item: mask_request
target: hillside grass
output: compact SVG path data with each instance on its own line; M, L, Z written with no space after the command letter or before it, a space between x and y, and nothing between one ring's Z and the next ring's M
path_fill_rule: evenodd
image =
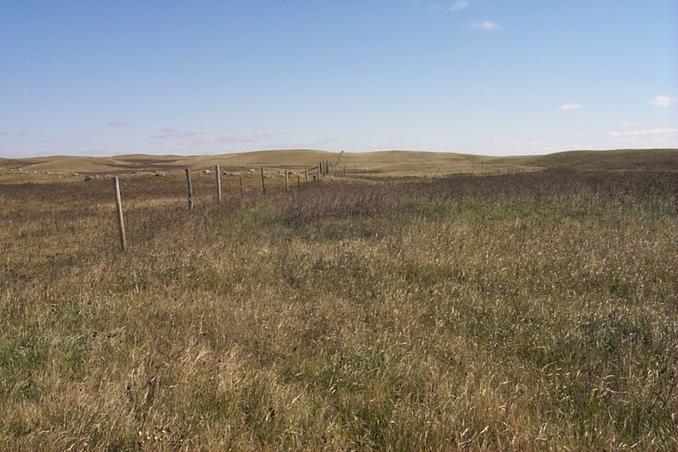
M247 195L239 197L235 178L224 178L226 198L222 206L213 203L213 177L195 175L196 210L187 211L182 176L125 178L121 181L130 247L128 253L119 252L110 179L78 184L59 181L0 185L0 247L0 450L317 449L347 450L498 449L534 450L677 449L678 445L678 174L665 172L643 173L578 172L569 170L486 176L460 175L430 179L388 179L369 183L337 178L282 192L281 178L270 178L268 195L258 194L256 177L247 178Z
M77 173L76 180L84 174L127 174L160 171L178 171L188 167L195 170L210 169L219 164L224 170L242 172L262 166L275 169L313 167L320 161L327 160L341 168L346 167L354 175L401 177L406 176L442 176L455 173L471 173L484 174L531 171L552 168L565 168L583 170L617 170L678 171L678 149L659 149L561 152L546 155L502 157L443 152L388 151L339 153L315 150L298 150L290 149L247 152L218 155L196 155L188 156L166 155L120 155L109 157L52 156L21 159L0 159L0 182L12 180L7 174L19 171L23 181L30 176L32 180L49 178L36 178L35 174L58 173L67 176Z

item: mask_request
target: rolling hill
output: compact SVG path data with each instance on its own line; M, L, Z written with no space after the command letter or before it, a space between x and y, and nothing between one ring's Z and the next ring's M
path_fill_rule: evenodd
M44 173L71 173L96 174L178 170L184 168L205 169L218 164L225 169L239 170L261 166L280 168L287 167L291 168L312 167L322 160L328 160L336 165L348 167L354 173L381 175L438 175L463 172L521 171L548 168L567 168L583 170L603 169L610 170L678 171L678 149L619 150L601 151L569 151L545 155L501 157L451 153L403 151L382 151L358 153L342 153L299 149L295 150L270 150L217 155L200 155L192 156L135 154L100 157L56 156L18 159L0 158L0 170Z

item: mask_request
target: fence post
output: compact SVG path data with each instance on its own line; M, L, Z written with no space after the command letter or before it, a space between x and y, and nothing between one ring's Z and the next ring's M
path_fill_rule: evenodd
M239 175L240 189L240 193L242 197L244 194L244 190L243 183L242 174Z
M114 189L116 206L118 223L120 236L120 244L122 251L126 251L127 247L126 237L122 207L120 191L119 185L119 181L118 177L113 177L113 185Z
M288 171L286 168L284 172L285 186L285 191L288 192L289 192L288 172Z
M189 169L185 169L186 176L187 182L188 207L189 210L193 210L193 190L191 178Z
M266 194L266 190L264 174L264 169L262 165L260 168L261 176L262 190L263 194Z
M306 167L304 167L305 178L305 182L308 183L308 168Z
M218 204L222 202L222 188L221 179L220 166L215 164L216 180L217 200Z
M322 179L321 178L322 170L322 165L320 161L318 164L317 171L318 169L318 180Z
M297 174L297 186L299 189L300 185L300 176L301 175Z

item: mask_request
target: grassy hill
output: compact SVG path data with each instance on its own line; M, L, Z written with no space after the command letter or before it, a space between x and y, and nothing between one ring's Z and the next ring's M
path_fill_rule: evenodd
M647 170L669 170L673 171L678 170L678 149L654 149L652 150L620 150L598 151L570 151L538 156L534 156L518 158L508 158L519 164L547 168L562 167L576 169Z
M150 171L167 171L185 168L206 169L219 163L224 169L241 169L261 166L298 168L315 166L320 160L330 160L334 165L346 166L354 173L390 175L438 175L465 172L521 171L545 168L569 168L585 170L597 169L620 170L659 170L678 171L678 149L587 151L571 151L535 156L496 157L454 153L402 151L397 150L359 153L342 153L313 150L296 149L292 150L269 150L219 155L199 155L191 156L134 154L103 157L56 156L20 159L0 159L0 168L42 173L48 172L79 173L122 173Z

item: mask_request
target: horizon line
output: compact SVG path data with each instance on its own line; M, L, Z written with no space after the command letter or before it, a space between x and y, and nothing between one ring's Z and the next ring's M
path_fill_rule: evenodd
M180 157L196 157L246 154L270 152L317 152L333 154L345 153L356 154L369 154L390 152L448 154L462 155L497 158L516 157L536 157L571 152L592 152L637 151L678 151L678 147L661 147L657 148L583 148L567 149L535 154L513 154L497 155L468 152L425 150L398 149L360 150L332 150L305 148L284 148L262 149L215 153L146 153L142 152L106 154L95 155L89 154L38 154L23 156L4 156L0 155L0 159L9 160L20 160L40 158L110 158L130 156Z

